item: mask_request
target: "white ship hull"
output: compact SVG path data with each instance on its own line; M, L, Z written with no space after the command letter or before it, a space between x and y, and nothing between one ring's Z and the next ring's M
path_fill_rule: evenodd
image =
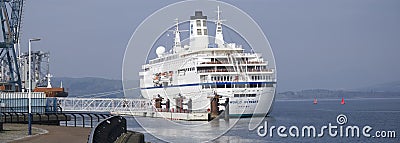
M145 88L141 90L143 97L150 99L156 98L159 95L166 99L170 99L171 103L171 108L177 109L175 107L176 104L173 98L179 94L184 95L188 100L189 98L193 100L193 112L206 112L210 107L210 98L207 98L214 94L214 90L216 92L224 97L228 97L230 101L229 106L230 116L245 117L243 116L263 115L268 114L274 100L275 92L275 87L268 87L253 89L248 88L246 89L234 89L226 90L228 89L212 90L205 90L201 89L201 86L181 86L177 86L167 87ZM240 95L248 95L255 94L255 97L235 97L235 94ZM259 109L260 110L255 111L257 104ZM224 103L224 99L221 99L220 103ZM241 92L243 91L256 91L254 92ZM225 110L222 107L221 110Z

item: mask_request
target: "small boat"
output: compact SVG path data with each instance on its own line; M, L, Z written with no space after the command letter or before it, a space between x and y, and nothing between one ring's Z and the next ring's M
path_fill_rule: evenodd
M313 104L317 104L318 102L316 98L314 98Z
M343 106L345 103L344 98L342 98L341 103Z

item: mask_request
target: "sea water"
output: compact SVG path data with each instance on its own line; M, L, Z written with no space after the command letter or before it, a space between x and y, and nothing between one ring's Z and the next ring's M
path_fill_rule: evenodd
M218 142L400 142L400 98L367 98L365 99L350 99L346 100L344 105L340 104L341 99L319 99L317 104L313 104L313 99L305 100L276 100L273 106L273 112L254 130L249 130L249 126L250 118L232 119L228 123L222 119L213 121L211 123L200 121L195 122L181 121L171 121L159 118L151 118L137 117L139 123L132 117L127 117L128 129L141 132L145 134L145 140L149 142L201 142L205 141ZM355 126L359 127L359 137L355 136L346 136L346 126L356 127ZM315 138L312 133L310 138L306 132L303 138L301 130L304 126L310 127L311 126L315 127L316 131ZM323 130L323 136L318 136L321 132L322 126L329 126L329 124L338 127L334 130L337 132L336 136L331 136L328 129ZM373 137L376 131L385 131L387 137L389 132L395 132L395 136L382 138ZM295 125L299 130L299 136L291 136L288 130ZM278 136L277 129L280 125L286 128L285 133L287 137ZM371 136L369 137L363 136L362 128L367 126L373 128L368 132ZM169 123L173 126L190 125L185 128L173 128L175 127L162 128L165 123ZM343 124L339 124L337 119L340 114L346 116L346 122ZM272 132L272 136L270 136L270 130L273 125L275 128ZM268 129L267 133L263 136L266 124ZM290 132L296 133L294 129ZM227 128L228 132L224 132ZM228 128L232 125L232 128Z

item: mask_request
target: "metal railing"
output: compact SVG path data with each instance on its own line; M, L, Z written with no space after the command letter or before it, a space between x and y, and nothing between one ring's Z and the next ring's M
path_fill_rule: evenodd
M112 98L76 98L67 97L63 98L57 98L58 106L60 106L64 112L104 112L125 111L148 111L152 110L151 100L145 99L140 99Z

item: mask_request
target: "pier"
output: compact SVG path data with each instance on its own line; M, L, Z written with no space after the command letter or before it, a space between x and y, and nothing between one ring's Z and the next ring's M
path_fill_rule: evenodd
M219 114L224 113L226 118L229 116L229 112L220 112L218 106L227 106L229 102L223 103L218 103L220 97L218 95L210 97L211 112L193 112L191 109L191 99L184 103L182 98L176 98L179 104L180 105L174 105L174 108L170 108L169 102L161 99L156 99L150 100L146 99L120 98L89 98L59 97L55 98L51 97L44 97L43 94L35 93L39 95L34 100L33 108L36 109L32 116L32 122L35 124L60 125L71 126L93 127L97 123L111 116L117 115L126 116L137 116L155 118L162 118L170 120L199 121L209 121L217 117ZM1 121L4 123L27 123L28 121L27 107L26 103L27 99L24 95L26 93L1 93L2 97L0 98L1 104ZM188 108L183 109L184 106Z

